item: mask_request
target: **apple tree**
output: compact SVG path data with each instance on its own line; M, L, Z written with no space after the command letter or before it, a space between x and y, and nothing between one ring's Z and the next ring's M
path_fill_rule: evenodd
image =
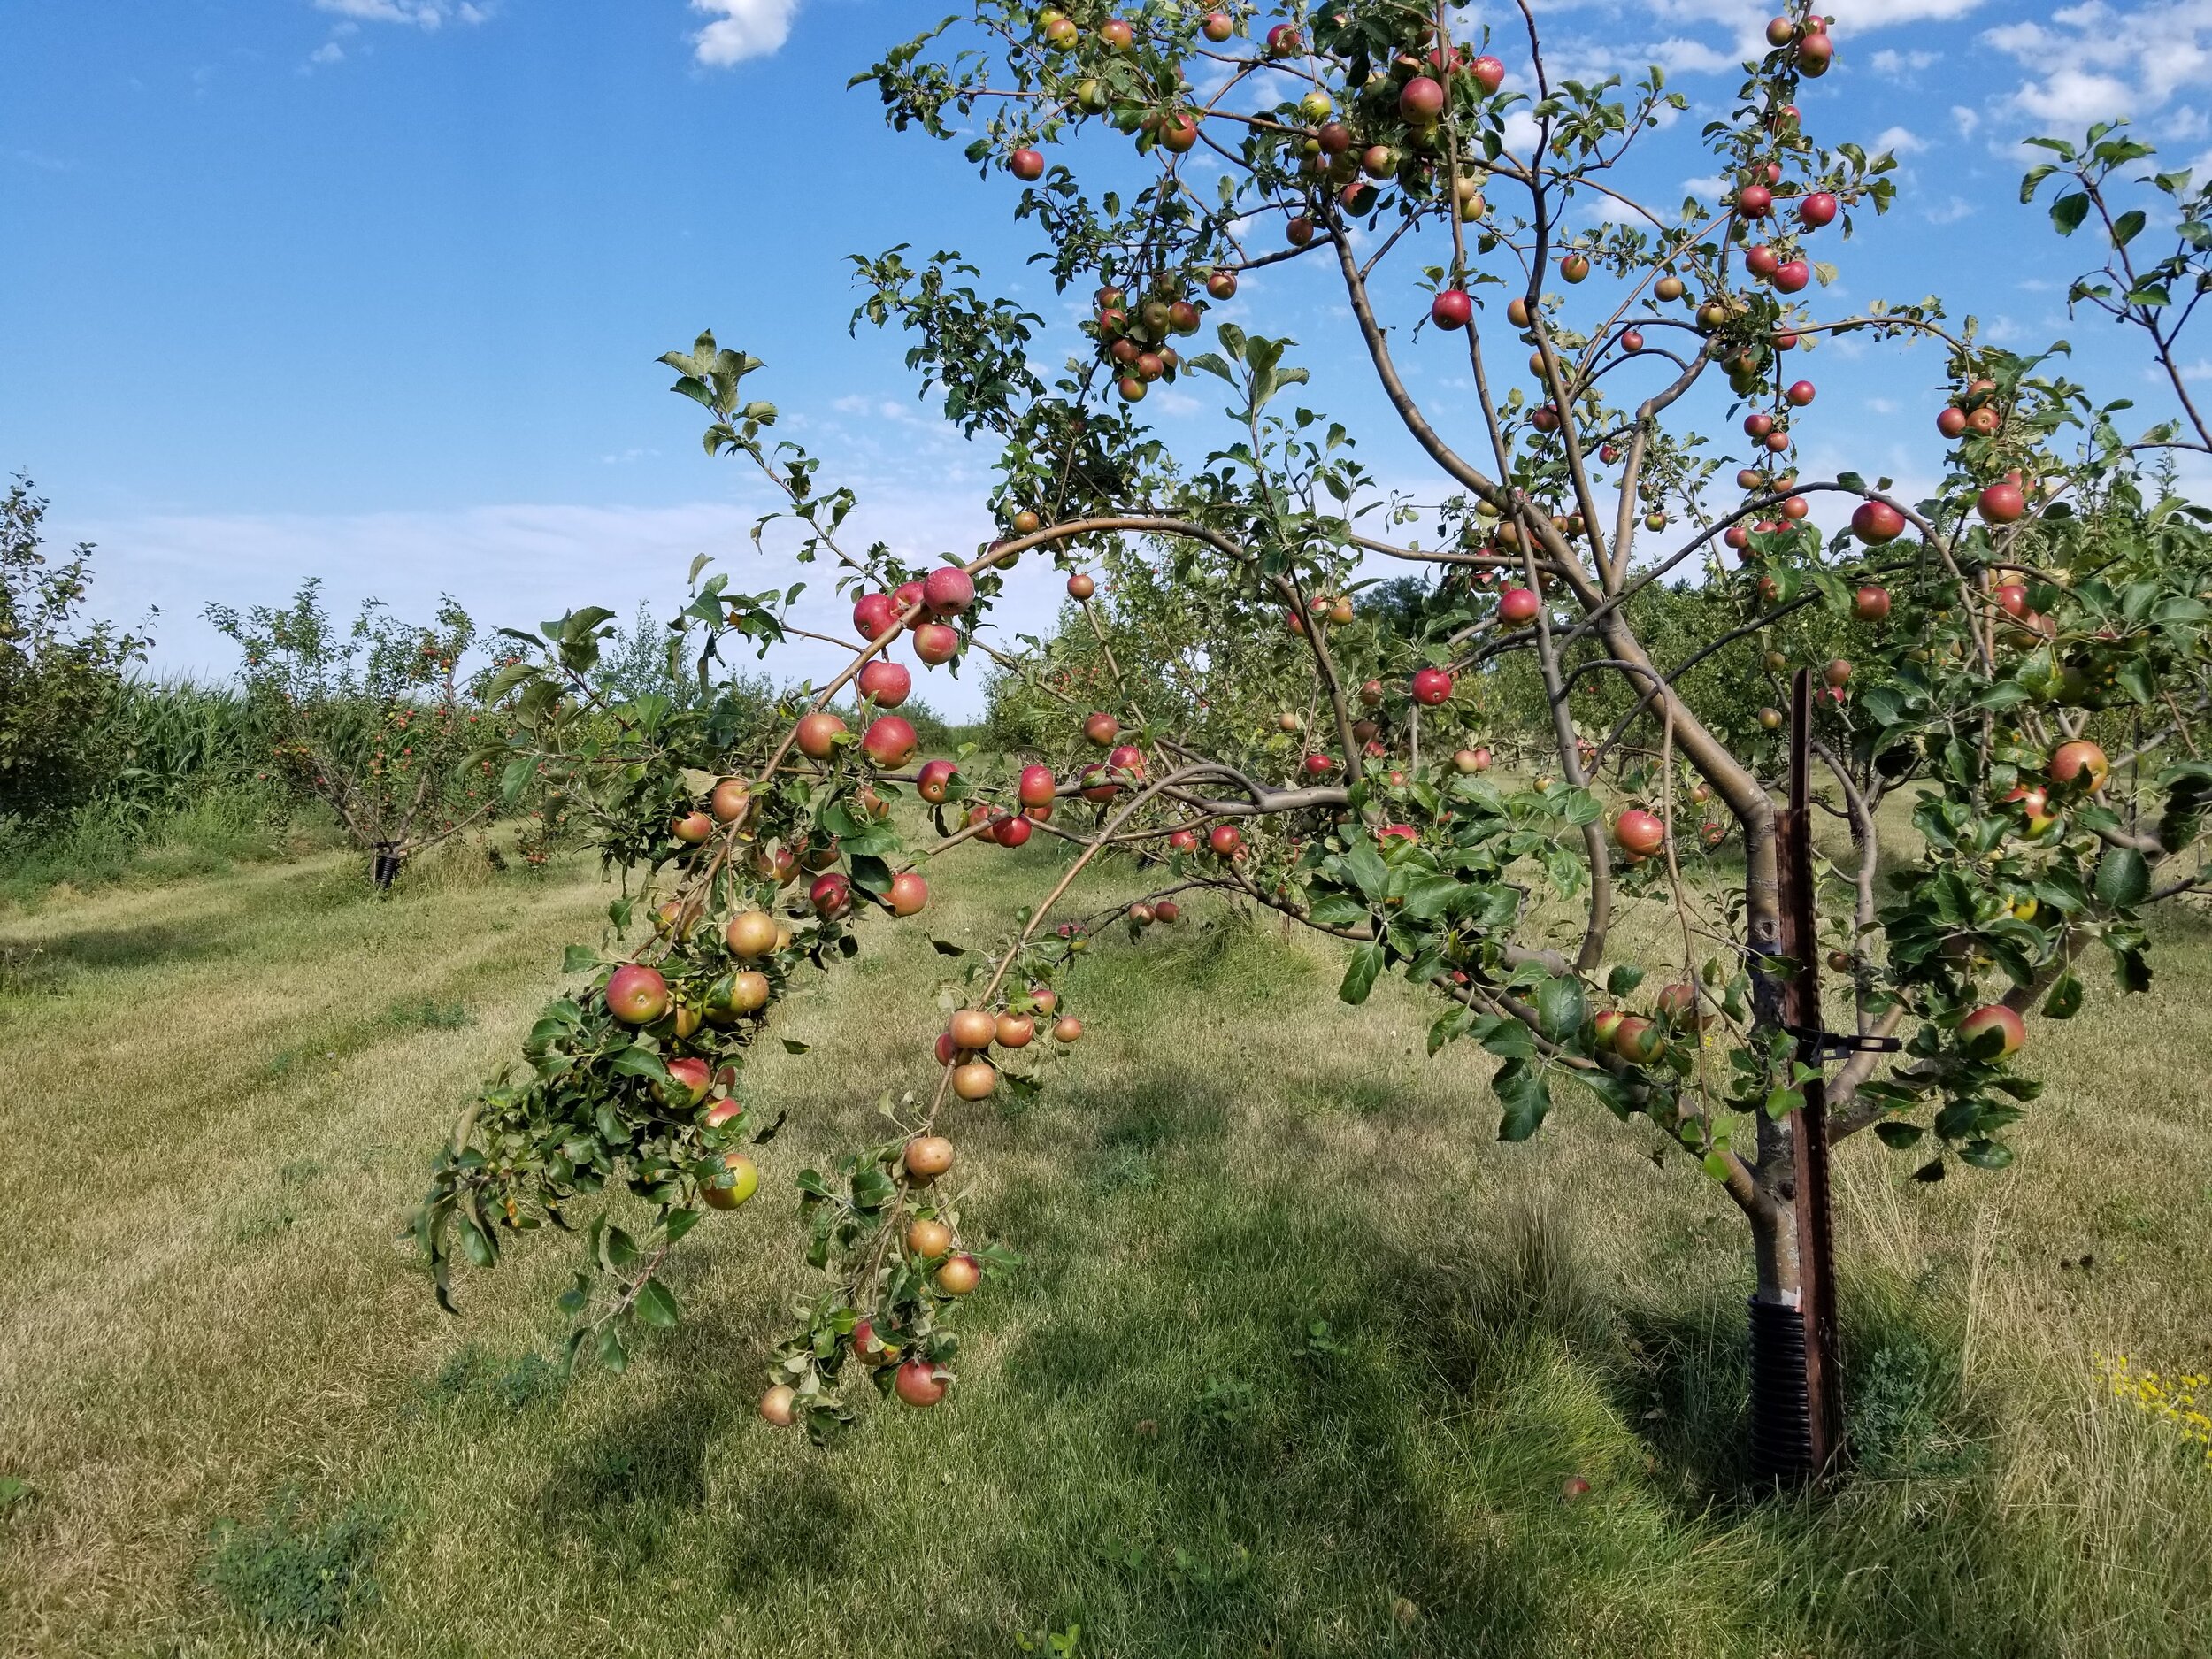
M956 1145L965 1103L1041 1085L1079 1025L1064 1005L1064 969L1107 920L1069 906L1081 873L1105 856L1149 857L1160 892L1112 915L1141 926L1171 889L1216 889L1344 942L1348 1002L1398 973L1437 999L1432 1041L1487 1050L1504 1140L1525 1140L1565 1100L1655 1125L1741 1210L1753 1260L1755 1342L1802 1303L1798 1136L1876 1134L1928 1178L2009 1162L2007 1135L2039 1092L2012 1064L2034 1018L2075 1015L2101 960L2127 991L2148 986L2148 907L2193 889L2207 800L2207 514L2174 492L2166 459L2195 423L2135 431L2068 376L2065 357L1998 350L1934 302L1824 308L1850 234L1892 200L1891 159L1808 131L1795 99L1837 50L1829 20L1798 5L1774 19L1725 112L1693 136L1658 69L1631 83L1557 76L1534 21L1465 39L1455 8L1373 0L1275 9L978 0L870 72L894 125L966 145L1087 314L1064 360L1042 360L1046 326L952 255L860 258L861 318L907 335L909 364L964 434L1000 449L988 541L925 570L848 536L854 505L744 387L760 364L706 337L664 359L710 418L704 448L753 466L783 497L770 523L854 598L853 659L766 732L654 703L595 708L585 686L605 613L569 618L506 682L522 709L510 764L547 768L636 885L530 1036L526 1071L486 1092L441 1158L418 1228L445 1292L455 1256L487 1265L514 1232L582 1225L588 1257L569 1294L578 1348L620 1364L630 1328L678 1316L655 1269L704 1212L749 1195L770 1124L747 1105L742 1062L795 979L855 954L869 926L925 906L926 859L964 842L1064 841L1067 864L966 975L930 1082L884 1100L884 1139L797 1178L806 1251L827 1276L778 1352L764 1415L826 1432L849 1418L856 1371L916 1406L941 1398L958 1346L951 1310L999 1260L964 1232ZM2185 175L2132 176L2148 150L2107 130L2052 150L2058 228L2108 241L2115 264L2076 296L2145 329L2166 360L2195 300L2202 216ZM1818 349L1842 335L1941 362L1923 489L1801 470L1800 442L1819 422ZM1431 488L1386 488L1346 425L1310 406L1303 348L1262 327L1272 296L1326 293L1347 321L1333 358L1363 365ZM981 658L1038 761L918 757L895 646L927 666ZM790 595L734 595L719 574L700 583L683 622L703 680L730 650L787 639ZM1849 840L1788 915L1782 789L1794 736ZM1724 197L1644 203L1626 188L1647 150L1697 142ZM1007 582L1053 581L1070 601L1053 638L1001 640L988 617ZM1226 407L1202 449L1181 454L1142 415L1164 385L1200 388ZM2177 252L2136 264L2139 188L2181 207ZM644 1236L577 1213L618 1183L651 1208ZM1471 386L1470 411L1446 418L1407 375L1413 358ZM910 846L887 804L910 795L932 809L934 835ZM1909 863L1884 879L1885 837L1909 817ZM1410 570L1432 580L1376 604L1373 582ZM864 699L861 730L827 711L849 688ZM1791 676L1818 682L1793 733ZM1801 995L1823 966L1838 989L1824 1007Z

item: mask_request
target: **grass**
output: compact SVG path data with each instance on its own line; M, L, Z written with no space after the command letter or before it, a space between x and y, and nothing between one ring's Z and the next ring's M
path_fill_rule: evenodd
M2185 1372L2212 1357L2212 1165L2191 1057L2212 1054L2212 953L2191 923L2164 942L2159 993L2036 1034L2054 1088L2022 1128L2016 1169L1923 1186L1870 1139L1844 1148L1837 1178L1860 1479L1833 1500L1740 1501L1746 1247L1726 1200L1643 1131L1567 1100L1533 1144L1502 1148L1479 1054L1422 1055L1429 1014L1399 987L1346 1010L1328 949L1217 912L1096 955L1071 989L1090 1033L1044 1097L1021 1114L975 1108L957 1122L972 1219L1028 1261L972 1302L961 1383L934 1413L872 1409L854 1440L826 1454L750 1417L782 1302L815 1282L798 1259L787 1179L804 1161L867 1136L882 1088L922 1081L942 966L916 927L877 930L887 949L795 997L780 1026L813 1052L763 1054L751 1087L795 1117L770 1152L763 1199L695 1233L676 1274L687 1323L645 1341L626 1379L552 1368L570 1243L545 1238L459 1285L463 1317L442 1317L398 1229L458 1103L514 1053L566 941L596 938L607 892L579 866L542 879L491 874L457 856L376 902L349 862L326 858L59 898L0 922L0 1647L31 1654L991 1655L1071 1650L1081 1655L2178 1655L2212 1651L2212 1468L2108 1387L2093 1354ZM1034 850L969 849L933 874L935 930L983 944L1047 869Z

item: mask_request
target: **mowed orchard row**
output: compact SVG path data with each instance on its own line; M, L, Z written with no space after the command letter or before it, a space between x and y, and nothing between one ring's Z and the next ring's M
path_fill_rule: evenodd
M1102 942L1070 987L1088 1033L1038 1105L966 1108L956 1122L970 1227L1028 1258L974 1298L961 1383L935 1412L879 1409L826 1453L750 1416L784 1301L814 1287L793 1246L793 1176L818 1150L863 1139L882 1091L926 1086L942 968L927 933L987 943L1010 899L1048 885L1049 854L969 847L933 866L931 914L777 1015L810 1055L763 1058L748 1084L792 1121L764 1150L761 1198L695 1233L676 1282L687 1323L642 1343L630 1375L557 1379L552 1293L574 1267L572 1242L547 1236L461 1286L463 1317L442 1317L401 1226L458 1104L516 1049L569 941L596 939L609 891L579 864L539 879L486 874L457 856L377 902L349 864L311 862L50 903L0 922L0 1206L13 1233L0 1277L0 1472L30 1486L0 1517L0 1594L11 1653L240 1652L251 1626L204 1572L222 1521L253 1521L288 1492L303 1528L343 1512L364 1516L360 1597L330 1652L681 1653L734 1637L772 1653L1010 1652L1017 1634L1083 1624L1082 1653L1776 1653L2177 1654L2212 1647L2212 1471L2164 1425L2113 1397L2094 1356L2200 1367L2212 1321L2212 1172L2190 1060L2212 1051L2212 963L2195 920L2176 918L2158 992L2040 1032L2033 1060L2060 1083L2022 1126L2016 1169L1920 1186L1878 1144L1845 1149L1838 1207L1863 1479L1836 1502L1716 1508L1740 1471L1744 1266L1718 1190L1654 1163L1658 1137L1576 1101L1536 1143L1502 1148L1482 1054L1421 1052L1431 1011L1400 986L1363 1012L1337 1003L1333 948L1206 906L1136 943ZM2114 1125L2093 1162L2060 1155L2087 1113ZM933 1609L923 1647L897 1640L902 1609ZM1126 864L1101 873L1102 898L1141 889ZM1739 1594L1747 1575L1786 1592L1772 1605Z

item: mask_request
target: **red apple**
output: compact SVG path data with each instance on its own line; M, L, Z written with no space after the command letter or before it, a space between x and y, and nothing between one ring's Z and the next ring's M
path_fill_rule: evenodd
M694 1056L680 1056L664 1061L664 1069L675 1087L676 1104L684 1109L695 1108L706 1097L712 1082L711 1069L706 1060ZM671 1091L657 1083L654 1091L656 1098L666 1102Z
M1908 523L1900 511L1886 502L1868 499L1855 510L1851 521L1851 530L1863 541L1877 547L1893 541L1904 533Z
M1453 759L1455 771L1463 775L1479 773L1487 770L1491 764L1491 754L1486 746L1471 749L1462 749L1455 753Z
M1469 73L1486 96L1495 95L1506 74L1505 65L1495 57L1486 55L1475 58L1468 66Z
M1050 767L1041 764L1032 764L1024 768L1018 776L1017 792L1018 798L1024 806L1043 806L1051 804L1056 795L1056 780Z
M1412 678L1411 695L1414 701L1425 706L1439 706L1448 701L1453 692L1454 678L1448 671L1437 667L1428 667L1417 671Z
M1859 588L1855 595L1854 610L1855 617L1863 622L1878 623L1886 619L1891 611L1892 601L1888 589L1878 584L1868 584Z
M1242 839L1240 829L1231 825L1217 825L1210 833L1208 840L1211 850L1217 856L1225 859L1233 858L1242 848Z
M924 582L924 599L931 611L941 617L959 614L972 603L975 595L974 581L963 568L947 565L940 567L929 572Z
M2026 508L2025 495L2020 486L2008 480L2001 480L1984 488L1978 497L1977 510L1985 522L1995 525L2011 524L2024 517Z
M1614 833L1617 844L1625 851L1636 856L1648 856L1660 849L1665 842L1665 829L1662 820L1647 810L1632 808L1621 813L1616 822Z
M707 813L695 810L677 817L671 822L671 835L680 843L695 846L703 843L713 833L714 821Z
M1815 385L1809 380L1800 380L1792 384L1786 390L1785 395L1787 402L1793 406L1801 407L1809 405L1815 399L1816 394Z
M1095 590L1094 580L1088 573L1079 572L1071 574L1067 580L1066 589L1070 596L1079 602L1087 600L1092 597Z
M862 747L868 758L879 767L889 769L899 767L911 757L918 745L918 736L911 724L901 716L885 714L873 721L864 734Z
M1830 224L1836 217L1839 206L1838 199L1834 195L1823 191L1811 193L1802 198L1798 210L1801 223L1808 229L1816 229Z
M1839 657L1832 660L1826 664L1823 672L1824 680L1831 687L1840 687L1847 682L1853 672L1852 664L1847 660Z
M888 897L890 908L895 916L906 917L919 913L926 905L928 892L926 880L916 872L907 871L894 876Z
M913 629L913 646L916 657L926 664L936 665L949 660L958 653L960 641L957 631L947 623L931 621L919 624Z
M860 694L882 708L895 708L902 703L910 693L912 681L910 671L902 664L877 658L865 664L856 679Z
M1228 41L1233 31L1233 21L1226 12L1215 12L1207 14L1202 26L1203 35L1209 42L1217 44Z
M672 1000L665 979L657 970L640 964L626 964L614 970L606 988L605 998L610 1012L620 1022L635 1025L649 1025L667 1014Z
M1010 170L1017 179L1025 182L1033 182L1041 178L1045 169L1045 158L1041 151L1027 147L1014 150L1010 157Z
M881 592L872 592L863 595L855 604L853 617L855 627L864 640L873 642L898 631L897 609L891 595Z
M840 718L825 710L818 710L802 718L796 726L796 744L803 753L814 759L826 759L833 754L836 738L846 733L847 728Z
M1087 738L1094 744L1103 749L1112 745L1118 735L1120 729L1118 720L1112 715L1101 711L1094 711L1087 718L1084 724L1084 731Z
M1142 751L1133 745L1122 744L1112 749L1107 757L1106 764L1110 771L1141 778L1145 771L1145 760Z
M1444 88L1435 80L1424 74L1412 77L1402 88L1399 100L1402 117L1409 126L1423 127L1434 124L1442 114L1446 101Z
M1499 615L1502 620L1517 626L1525 626L1533 621L1537 616L1540 602L1535 591L1527 588L1515 587L1505 590L1499 596Z
M917 792L924 801L934 804L942 804L949 796L949 782L956 772L956 766L950 760L934 759L925 764L918 772Z
M1785 294L1794 294L1805 288L1812 278L1809 263L1801 259L1792 259L1782 263L1773 273L1772 281L1776 290Z
M1967 430L1968 418L1966 411L1955 406L1947 406L1939 413L1937 423L1939 434L1947 439L1956 439Z
M1022 815L1008 815L998 818L989 832L991 839L1002 847L1012 849L1024 845L1033 835L1032 820Z
M1988 1033L1998 1033L1998 1046L1989 1058L2003 1058L2020 1049L2025 1040L2024 1024L2018 1013L2001 1003L1992 1003L1974 1010L1961 1023L1959 1031L1971 1050L1979 1051Z
M1451 288L1438 292L1432 301L1431 315L1432 322L1440 329L1455 331L1463 328L1471 319L1473 308L1471 296L1464 290Z
M901 1363L895 1374L895 1387L899 1398L906 1404L918 1408L932 1407L943 1399L947 1391L947 1374L926 1359L916 1357Z
M1765 218L1771 209L1772 195L1770 188L1762 184L1746 184L1738 191L1737 209L1745 219L1755 220Z
M842 873L830 872L819 876L810 887L809 898L817 913L824 918L835 918L847 914L851 907L851 889L848 879Z
M2100 745L2084 739L2061 744L2053 753L2048 766L2048 777L2060 787L2078 787L2093 793L2102 790L2108 776L2109 762Z

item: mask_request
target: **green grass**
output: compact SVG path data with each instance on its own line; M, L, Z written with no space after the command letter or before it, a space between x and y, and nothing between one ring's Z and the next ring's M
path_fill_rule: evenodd
M1430 1014L1399 987L1344 1009L1328 949L1216 911L1094 956L1070 989L1090 1033L1036 1105L958 1118L970 1224L1028 1259L969 1304L961 1382L934 1413L873 1409L845 1446L823 1453L751 1417L782 1302L816 1282L799 1260L788 1178L809 1159L868 1137L882 1089L926 1083L942 968L918 927L877 929L882 954L796 996L778 1027L813 1052L763 1054L750 1087L794 1121L770 1149L763 1198L694 1233L675 1271L687 1323L644 1340L626 1379L552 1368L570 1241L545 1237L458 1284L462 1318L442 1317L399 1229L458 1104L514 1053L566 941L596 939L607 892L579 870L503 878L457 856L379 902L337 858L58 898L0 922L0 1648L37 1654L983 1655L1038 1651L1078 1625L1079 1655L2178 1655L2212 1651L2212 1468L2102 1388L2094 1352L2180 1371L2212 1359L2212 1162L2192 1057L2212 1054L2212 953L2188 923L2165 942L2160 993L2036 1034L2053 1090L2022 1130L2016 1169L1924 1186L1870 1141L1845 1148L1837 1175L1860 1478L1837 1498L1748 1504L1739 1496L1747 1249L1726 1200L1644 1131L1567 1101L1533 1144L1502 1148L1479 1054L1422 1055ZM968 849L933 872L933 929L984 945L1048 868L1035 849Z

